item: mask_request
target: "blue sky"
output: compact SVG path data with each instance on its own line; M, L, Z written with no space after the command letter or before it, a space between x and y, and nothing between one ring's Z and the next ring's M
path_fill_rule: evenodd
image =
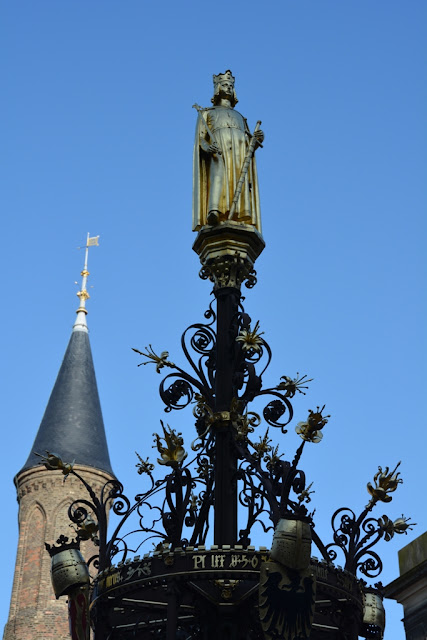
M240 109L252 126L261 118L266 137L264 147L257 152L265 250L257 263L258 283L245 299L246 311L261 324L274 355L265 383L271 386L283 374L307 373L313 379L308 396L295 401L295 423L305 417L308 408L325 404L332 416L321 444L307 448L301 465L315 485L316 529L327 540L329 520L335 508L348 505L359 511L367 502L366 486L380 465L391 466L401 459L404 482L382 512L395 519L403 512L419 524L415 530L378 547L386 566L381 578L385 584L398 576L397 550L427 529L425 500L425 421L421 406L426 380L425 314L426 10L425 2L309 0L255 3L145 2L26 0L2 5L0 15L3 100L0 106L4 162L2 172L4 327L2 333L4 413L3 509L10 527L3 527L3 543L9 551L4 563L2 621L6 620L17 539L15 491L11 480L27 458L65 350L78 301L75 295L84 255L75 248L84 243L87 232L100 236L100 247L91 250L88 324L113 467L132 495L141 489L133 450L153 455L150 438L165 414L156 390L160 377L139 362L130 347L168 349L174 362L181 362L179 337L188 324L201 320L210 300L210 286L198 278L198 258L191 248L194 237L191 231L192 150L196 115L191 104L210 105L212 74L233 69ZM388 604L386 640L402 639L401 607ZM169 417L171 423L193 439L191 410ZM292 457L299 439L291 428L281 447Z

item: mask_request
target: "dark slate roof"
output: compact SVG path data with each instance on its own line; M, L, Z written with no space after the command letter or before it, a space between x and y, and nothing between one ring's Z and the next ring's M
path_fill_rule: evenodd
M44 454L46 450L57 454L66 462L71 462L96 468L114 475L111 466L105 433L91 350L87 331L74 330L72 334L60 369L29 457L21 471L25 470L40 464L40 459L34 452Z

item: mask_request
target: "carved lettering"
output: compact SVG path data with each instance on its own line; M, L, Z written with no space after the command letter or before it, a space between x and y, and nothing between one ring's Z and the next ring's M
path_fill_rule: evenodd
M238 566L239 562L239 556L235 554L233 554L232 556L231 554L230 567L231 568L235 568Z
M255 569L258 565L258 559L256 555L252 556L251 562L252 568L254 568Z
M328 576L328 572L326 568L321 566L315 565L315 573L317 577L321 578L326 580Z
M260 562L268 560L268 556L264 555L260 557L256 554L244 554L240 553L228 554L227 553L219 554L209 554L208 566L213 569L255 569L259 566ZM206 569L206 560L207 554L198 554L192 556L193 564L193 569L198 569L202 570Z
M194 555L193 558L194 564L193 569L205 569L205 563L206 555Z
M107 576L106 579L105 583L106 587L107 588L114 585L115 584L120 581L120 576L118 572L112 574Z
M212 555L211 558L211 567L214 568L224 568L224 561L226 556L223 554L219 554L221 555Z

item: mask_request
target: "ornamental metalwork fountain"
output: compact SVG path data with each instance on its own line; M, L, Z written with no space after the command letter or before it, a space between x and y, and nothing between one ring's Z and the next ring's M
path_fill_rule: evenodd
M314 530L313 515L308 510L311 488L299 463L305 447L320 442L329 417L323 407L314 408L294 427L302 441L292 461L285 461L270 437L274 429L285 435L294 415L293 402L298 394L305 394L310 380L305 376L282 376L273 387L263 387L272 352L258 324L243 309L241 287L256 284L255 262L264 247L260 224L259 201L254 153L265 137L258 126L252 135L242 115L233 109L237 101L231 71L214 77L213 107L203 109L197 105L198 120L195 146L193 228L198 233L194 246L202 265L200 276L213 284L214 300L204 315L204 321L187 327L180 340L187 368L172 363L167 350L159 354L151 347L136 351L143 359L140 365L153 364L158 373L167 372L159 386L166 413L192 407L195 423L194 442L188 443L168 424L161 421L161 432L154 434L157 463L138 453L137 471L145 480L145 489L132 500L126 497L118 479L107 482L99 496L70 463L47 451L42 460L46 467L77 477L88 494L70 505L69 516L77 534L72 542L62 536L57 546L48 546L53 560L53 578L56 596L69 595L72 638L89 639L89 618L96 640L158 639L205 640L274 640L383 638L384 624L381 582L369 586L364 578L376 579L383 566L373 546L407 530L411 525L403 516L393 521L386 516L374 517L371 512L378 503L389 502L401 481L397 468L380 468L367 488L371 498L359 517L349 508L340 508L332 515L332 541L324 543ZM89 583L78 546L80 540L92 540L98 552L86 561L92 576ZM257 548L251 544L255 524L264 530L265 546ZM262 416L250 409L255 399L265 400ZM107 530L108 512L114 521L110 535ZM343 567L334 564L341 554Z

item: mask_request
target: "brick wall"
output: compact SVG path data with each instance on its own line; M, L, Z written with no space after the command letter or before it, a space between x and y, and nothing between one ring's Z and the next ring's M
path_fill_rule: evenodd
M4 640L69 640L67 602L66 596L56 600L52 588L50 574L50 557L44 546L45 542L55 543L61 533L71 538L75 537L67 512L68 507L76 498L87 498L86 490L76 478L69 476L64 483L64 476L59 472L47 470L42 466L30 469L19 474L16 479L19 508L19 538L9 617L4 632ZM76 465L75 468L99 495L102 486L110 476L104 472ZM92 543L84 543L81 550L86 560L95 553Z

